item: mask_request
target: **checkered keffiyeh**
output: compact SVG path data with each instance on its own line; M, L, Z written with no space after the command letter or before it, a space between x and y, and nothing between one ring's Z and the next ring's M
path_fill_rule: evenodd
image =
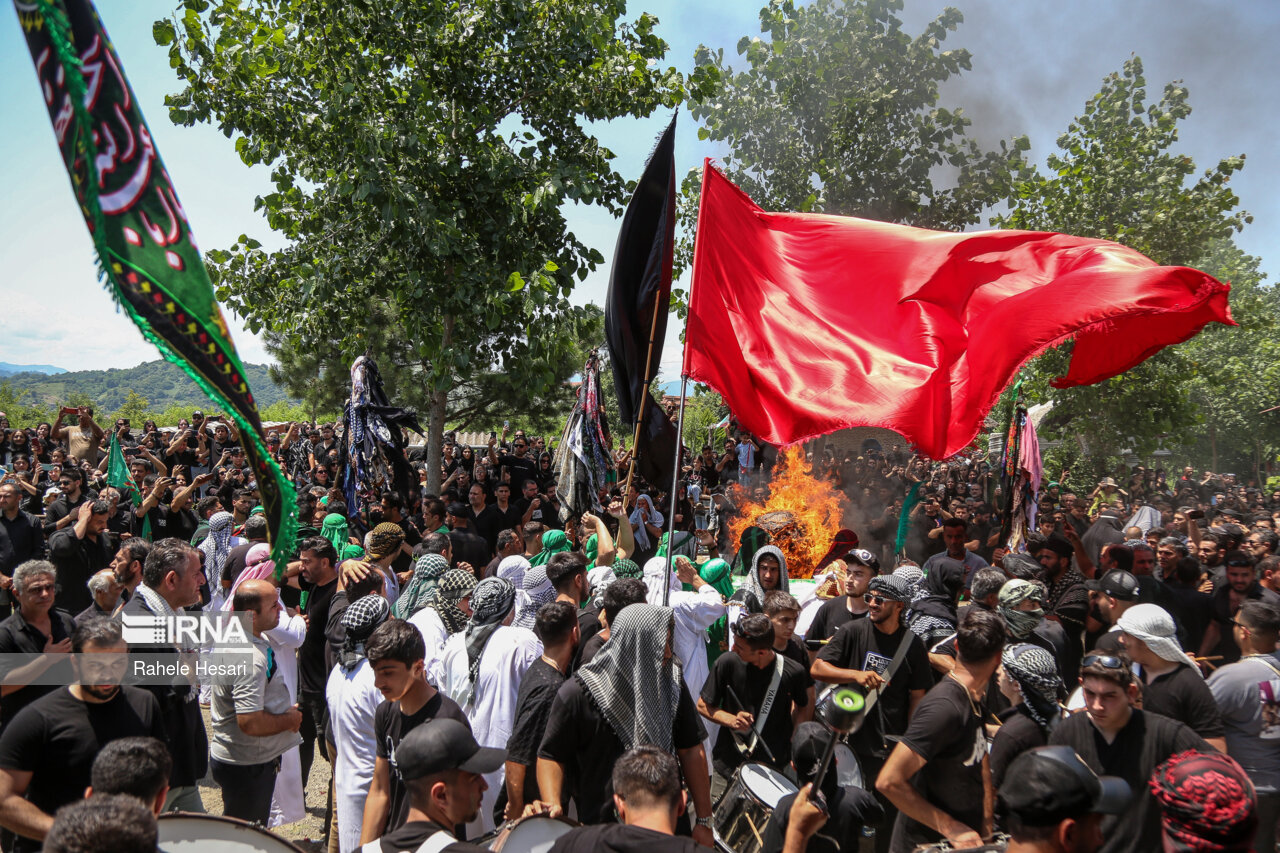
M477 584L471 595L472 619L466 630L466 647L468 658L470 682L474 691L481 657L491 635L501 626L514 606L516 590L513 584L502 578L492 577L485 579Z
M1059 716L1059 701L1065 692L1055 659L1049 652L1039 646L1023 643L1006 645L1002 652L1002 664L1006 672L1017 684L1023 696L1029 716L1043 729L1047 731L1051 721Z
M610 638L592 660L575 674L608 724L627 748L648 744L674 753L673 726L683 684L681 670L673 654L667 661L665 651L674 631L674 612L669 608L645 604L633 604L623 609L611 625Z
M516 615L512 624L516 627L534 629L537 612L542 606L555 600L557 595L554 586L547 577L545 567L539 566L530 569L523 577L521 587L517 595Z
M373 560L381 560L394 553L401 547L405 537L403 529L397 524L389 522L384 522L377 525L369 534L368 545L368 556Z
M1256 792L1248 776L1234 759L1220 753L1190 751L1173 756L1157 768L1149 781L1151 792L1162 808L1162 827L1167 849L1180 853L1234 853L1254 850L1253 841L1257 826Z
M373 631L390 616L390 607L386 599L377 594L368 594L349 605L343 613L340 621L345 631L345 635L339 661L344 670L349 670L358 665L361 660L365 659L364 645Z
M912 593L912 586L906 579L892 574L873 577L869 582L868 591L880 595L889 600L901 602L910 602Z
M449 634L457 633L465 628L469 618L456 604L472 593L477 583L475 577L465 570L454 569L446 572L441 578L427 606L436 610Z

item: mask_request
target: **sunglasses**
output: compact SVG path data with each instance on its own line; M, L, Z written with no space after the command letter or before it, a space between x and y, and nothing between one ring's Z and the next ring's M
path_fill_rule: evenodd
M1082 667L1099 666L1109 669L1125 669L1125 665L1122 659L1118 657L1110 655L1088 655L1082 661Z
M870 604L875 604L879 605L885 603L894 601L894 600L881 595L877 595L872 593L864 593L863 598L864 602Z

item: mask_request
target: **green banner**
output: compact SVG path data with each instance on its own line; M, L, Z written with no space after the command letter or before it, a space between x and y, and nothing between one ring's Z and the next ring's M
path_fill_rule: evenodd
M164 358L180 366L208 397L237 423L269 523L273 558L281 571L291 557L297 529L296 494L266 450L259 413L186 217L116 53L90 0L14 0L38 77L38 81L74 191L91 234L110 293Z

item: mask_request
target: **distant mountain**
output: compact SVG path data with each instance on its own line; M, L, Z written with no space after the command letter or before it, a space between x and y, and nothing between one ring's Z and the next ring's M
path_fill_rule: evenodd
M15 364L0 362L0 376L7 376L22 373L35 373L48 375L53 374L61 374L69 372L63 368L50 365L37 365Z
M37 367L16 365L27 370L0 378L15 394L32 393L25 401L49 406L65 404L71 394L82 393L93 399L96 410L106 412L116 411L123 404L131 390L148 400L148 408L153 411L163 411L173 406L209 408L209 401L194 383L176 366L161 359L126 369L66 372L56 368L49 369L59 371L51 375L39 372ZM259 408L263 409L281 400L296 403L284 390L271 381L266 365L244 364L245 376L250 385Z

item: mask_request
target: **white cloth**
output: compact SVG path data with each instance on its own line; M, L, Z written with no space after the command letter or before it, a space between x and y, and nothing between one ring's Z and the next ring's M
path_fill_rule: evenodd
M513 555L505 558L499 563L496 572L496 576L509 581L518 589L520 588L525 574L531 567L530 561L521 555Z
M489 638L481 655L477 678L470 703L461 707L471 723L472 734L481 746L505 749L514 724L520 683L528 669L543 653L542 644L531 630L505 625L497 628ZM470 679L465 632L450 636L440 660L434 663L427 677L445 694L457 701L467 693ZM500 769L484 776L489 788L484 795L477 819L467 825L468 837L475 837L493 830L493 806L504 783L504 771Z
M424 638L425 650L424 669L430 681L433 667L441 658L450 635L437 610L433 607L424 607L412 615L407 621L418 629Z
M294 746L281 756L281 766L276 778L268 827L271 828L303 820L306 816L304 793L305 780L301 778L301 765L299 747ZM297 615L290 617L282 609L281 620L277 627L264 634L273 651L275 661L289 692L291 702L297 703L298 668L297 653L305 638L306 623L303 617Z
M637 499L636 506L628 518L629 523L637 526L633 533L638 551L647 551L653 546L646 525L651 524L661 529L664 523L664 517L657 510L648 495L641 494ZM642 504L649 509L647 521L642 514Z
M1183 651L1176 636L1176 629L1171 615L1157 604L1141 603L1128 608L1118 621L1119 628L1128 634L1144 642L1153 653L1165 661L1184 663L1199 675L1200 671L1193 660Z
M646 562L644 569L644 580L647 590L647 603L661 607L664 583L663 574L667 575L665 584L670 590L667 605L674 611L675 621L673 651L681 662L685 683L695 703L709 675L705 632L720 618L726 615L726 607L719 592L707 583L695 591L685 592L673 572L667 573L666 558L656 557Z
M352 853L359 848L364 806L372 779L376 755L376 738L374 730L374 713L384 698L374 685L374 672L365 658L348 671L336 665L328 678L326 697L330 715L331 732L337 749L333 770L340 853Z

